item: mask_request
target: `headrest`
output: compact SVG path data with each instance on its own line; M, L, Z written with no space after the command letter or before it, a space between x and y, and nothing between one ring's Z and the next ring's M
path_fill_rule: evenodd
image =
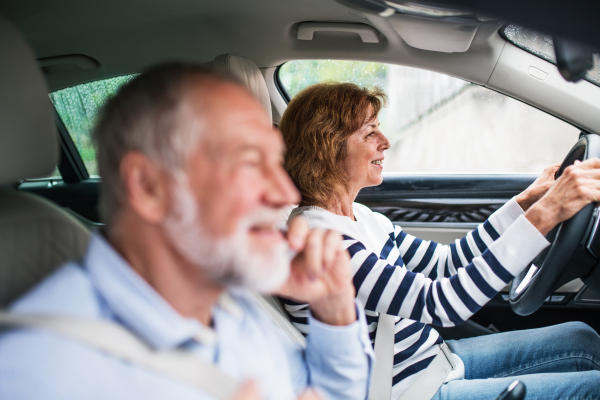
M241 80L258 99L262 104L272 120L272 112L270 98L267 86L263 76L260 71L257 65L250 59L233 54L225 54L216 57L213 62L213 68L229 72Z
M47 88L43 76L32 51L16 29L4 18L0 16L0 53L2 57L0 66L0 185L23 179L45 176L51 174L57 164L58 152L58 140Z

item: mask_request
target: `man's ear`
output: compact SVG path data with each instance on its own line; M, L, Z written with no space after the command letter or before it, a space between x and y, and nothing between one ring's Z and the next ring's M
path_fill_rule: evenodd
M166 172L141 153L137 152L129 152L121 159L120 169L121 179L124 184L128 203L132 210L145 220L151 223L160 223L166 216L169 210L170 194L170 177Z

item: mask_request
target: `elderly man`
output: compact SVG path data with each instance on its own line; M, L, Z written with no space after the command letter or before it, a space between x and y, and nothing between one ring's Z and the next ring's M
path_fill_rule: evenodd
M107 225L102 234L94 234L85 259L64 266L11 306L12 313L47 314L106 320L124 326L157 352L181 348L213 363L238 381L252 379L264 399L293 399L308 386L316 387L327 397L338 399L366 399L372 358L363 317L354 302L347 253L341 249L339 236L331 232L311 231L302 223L291 224L286 237L277 226L281 207L299 201L299 194L282 168L283 142L256 99L229 77L191 65L171 64L154 68L131 81L105 106L95 132L103 193L101 208ZM0 399L210 399L198 388L114 357L55 333L35 330L15 330L0 336ZM257 305L247 290L268 292L275 291L311 304L310 330L306 349L294 344ZM238 398L254 398L251 388ZM290 251L297 252L290 266Z

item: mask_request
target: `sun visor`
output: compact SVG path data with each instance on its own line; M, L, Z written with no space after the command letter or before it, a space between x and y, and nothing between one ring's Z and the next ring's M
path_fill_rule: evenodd
M388 19L391 25L407 44L418 49L450 53L457 52L464 52L468 50L479 28L479 23L475 20L464 19L460 18L438 19L429 18L411 15L396 14Z
M494 18L490 18L476 14L469 10L449 8L427 0L423 0L407 2L400 0L336 0L350 8L357 9L367 14L375 14L385 18L402 39L410 46L418 49L448 53L467 52L472 45L486 42L492 34L500 28L503 23ZM376 5L380 8L373 9Z

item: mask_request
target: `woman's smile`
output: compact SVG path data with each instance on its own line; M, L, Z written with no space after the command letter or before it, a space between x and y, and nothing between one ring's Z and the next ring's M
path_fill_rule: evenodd
M383 159L380 159L376 160L372 160L370 164L376 168L377 168L381 170L383 169Z

